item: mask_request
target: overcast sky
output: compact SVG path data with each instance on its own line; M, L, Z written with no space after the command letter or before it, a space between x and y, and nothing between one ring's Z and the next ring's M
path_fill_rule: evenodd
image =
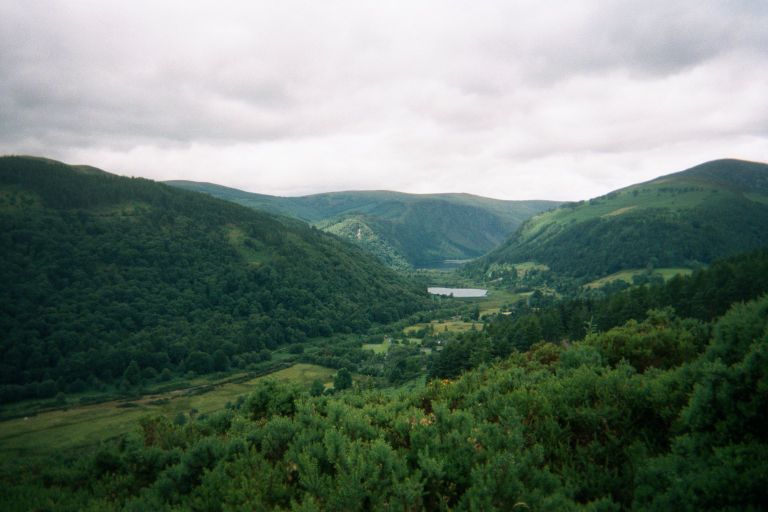
M389 189L410 192L466 192L506 199L582 199L720 157L768 161L768 2L695 0L433 1L293 0L255 1L0 1L0 153L40 155L132 176L209 181L260 193L291 195L349 189Z

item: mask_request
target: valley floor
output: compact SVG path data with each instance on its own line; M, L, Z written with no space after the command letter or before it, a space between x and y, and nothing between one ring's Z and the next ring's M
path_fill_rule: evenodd
M239 372L195 386L163 393L148 394L132 400L114 400L97 404L75 405L30 416L0 422L0 453L3 457L18 456L39 456L58 451L92 446L135 430L141 417L160 414L172 418L182 415L187 419L221 410L252 390L257 382L266 378L292 382L307 386L317 379L327 384L332 382L335 370L317 365L299 363L269 374L253 378L249 373Z

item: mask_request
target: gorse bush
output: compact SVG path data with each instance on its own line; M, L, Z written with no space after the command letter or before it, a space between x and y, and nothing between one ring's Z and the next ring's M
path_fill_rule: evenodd
M651 314L647 321L630 323L565 347L539 343L526 353L515 353L500 362L467 372L455 380L437 379L416 390L396 392L353 390L315 397L288 384L264 380L239 409L180 425L162 417L146 418L138 432L114 446L105 446L84 463L55 478L42 480L25 474L3 492L3 500L25 510L46 504L58 509L97 508L104 510L262 510L508 510L512 508L548 510L688 510L757 510L767 502L768 436L763 426L768 405L768 296L746 304L737 304L715 324L711 336L699 321L680 320L664 310Z

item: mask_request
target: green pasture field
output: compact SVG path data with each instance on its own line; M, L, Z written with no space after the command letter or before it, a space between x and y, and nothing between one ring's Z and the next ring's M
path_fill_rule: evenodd
M317 378L326 383L332 382L335 370L317 365L297 364L290 367L264 376L241 382L229 382L162 393L146 395L134 400L116 400L97 404L72 406L68 408L44 412L37 415L0 422L0 455L4 457L17 456L31 456L49 454L57 450L65 450L95 445L110 438L127 433L136 428L138 419L147 415L161 414L173 418L180 412L189 415L193 409L200 415L223 409L228 402L234 402L239 396L250 392L257 381L266 378L293 382L307 386Z
M486 315L492 315L500 312L503 306L526 299L533 292L515 293L509 291L489 289L486 297L479 300L478 303L480 310L480 316L481 318Z
M483 325L482 322L447 321L433 320L434 321L415 324L404 328L403 332L407 335L422 329L429 329L431 324L435 334L446 332L465 332L472 329L472 325L476 325L476 329L481 330Z
M148 384L138 392L142 395L155 395L169 393L177 390L193 388L203 386L217 386L235 380L240 380L250 374L243 372L220 373L192 376L178 376L167 381L157 382ZM13 419L24 416L31 416L54 409L58 410L62 408L52 397L48 399L33 399L3 405L0 411L0 423L8 419ZM67 400L70 407L75 407L83 405L95 405L119 400L124 397L119 396L114 388L101 391L91 391L67 395ZM275 351L272 363L282 363L287 360L288 355Z
M363 344L362 347L365 350L370 350L378 354L383 354L389 351L391 347L397 343L402 343L398 341L393 342L391 339L385 339L382 343L374 344ZM418 338L410 337L401 342L405 345L420 346L423 340ZM431 349L422 349L426 353L430 353ZM428 325L427 323L422 325Z
M593 281L584 285L585 288L598 288L612 282L619 280L632 284L634 276L647 273L647 269L629 269L620 271ZM660 275L665 281L670 279L676 275L688 275L692 273L692 269L680 267L672 267L668 268L663 268L655 269L652 275Z
M382 342L377 344L363 344L362 347L365 350L371 350L377 354L382 354L387 352L392 343L390 339L386 339Z

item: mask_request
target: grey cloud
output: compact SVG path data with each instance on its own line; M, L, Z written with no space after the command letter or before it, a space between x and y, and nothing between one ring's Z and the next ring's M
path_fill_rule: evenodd
M768 101L761 86L768 81L768 6L765 2L580 0L550 3L443 1L369 3L343 0L324 2L289 0L282 2L26 2L0 3L0 152L38 152L152 177L204 179L269 193L309 192L337 188L396 188L422 192L449 189L512 197L521 194L589 194L623 180L606 178L626 169L627 177L665 162L694 164L729 146L747 158L766 159ZM567 180L556 177L564 165L577 174ZM204 175L218 161L219 176Z
M574 74L595 73L622 68L641 75L660 75L677 72L727 52L754 49L764 53L768 46L768 9L765 2L670 1L660 0L638 1L609 0L601 2L569 2L562 13L532 15L534 28L525 32L524 38L517 38L501 33L493 33L481 39L481 49L496 54L500 60L523 60L528 80L537 83L561 80ZM524 16L522 25L529 21ZM548 3L543 9L551 9Z

